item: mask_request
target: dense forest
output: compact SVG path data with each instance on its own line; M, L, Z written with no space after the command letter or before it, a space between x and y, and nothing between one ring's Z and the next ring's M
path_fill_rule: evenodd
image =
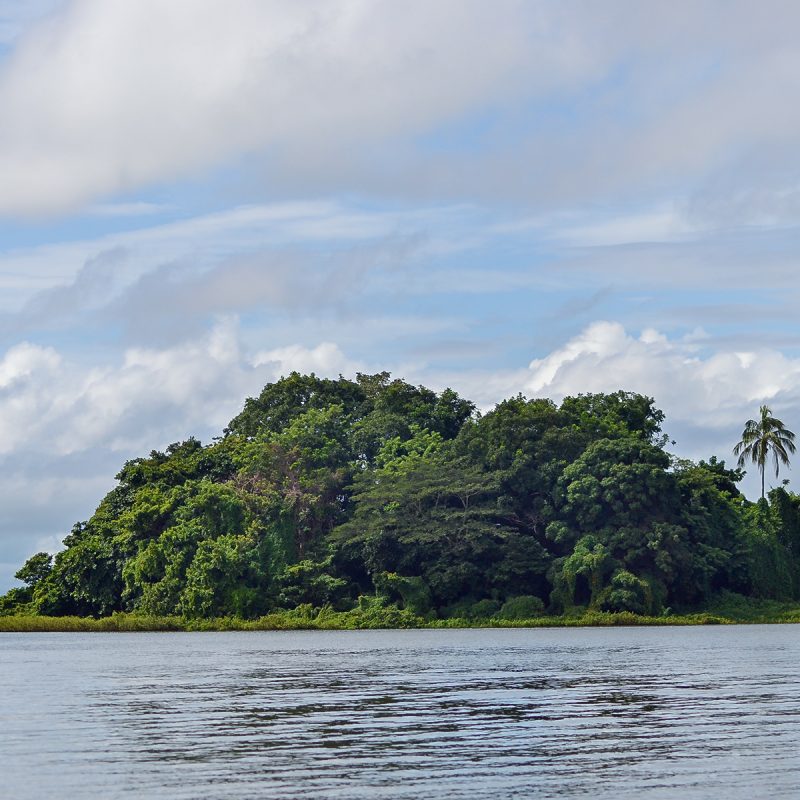
M210 445L192 438L126 463L90 520L75 524L58 555L36 554L16 574L27 586L10 590L0 601L1 613L103 616L119 611L198 618L227 616L251 618L304 604L344 611L365 604L404 609L427 618L519 618L589 609L655 614L701 608L719 593L788 600L800 597L800 497L780 487L753 504L736 487L743 473L714 458L695 463L670 456L661 413L650 398L627 392L570 396L559 405L545 399L510 398L485 415L450 389L439 394L381 374L331 380L295 373L264 388Z

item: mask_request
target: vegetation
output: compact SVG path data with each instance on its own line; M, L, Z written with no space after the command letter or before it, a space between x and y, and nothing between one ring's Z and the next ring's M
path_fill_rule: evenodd
M476 617L471 615L441 618L423 617L373 599L348 611L336 612L328 606L320 608L304 605L288 611L279 611L251 620L231 616L211 618L156 617L133 613L115 613L107 617L48 616L19 614L0 616L0 632L87 632L313 630L354 630L398 628L560 627L639 626L672 626L771 623L800 623L800 604L754 599L724 592L707 610L686 614L667 613L656 616L639 615L629 611L615 612L576 610L569 614L551 615L539 612L531 616L521 616L501 614Z
M786 428L783 422L774 418L769 406L761 405L759 420L748 420L743 431L741 441L734 447L734 455L738 455L738 466L743 467L748 460L757 465L761 475L761 498L765 497L765 466L771 452L777 479L781 464L789 465L789 453L794 454L796 450L794 442L795 434Z
M744 473L714 458L694 463L669 456L662 415L650 398L626 392L572 396L560 403L514 396L483 416L450 389L439 393L379 374L329 380L294 373L251 397L219 438L205 446L193 438L126 463L90 520L74 525L58 555L36 554L16 574L26 585L0 596L0 630L139 630L415 627L461 625L639 624L800 619L800 497L781 487L752 504L736 488ZM738 452L762 468L770 453L780 463L794 450L793 435L763 407L761 422L746 427Z

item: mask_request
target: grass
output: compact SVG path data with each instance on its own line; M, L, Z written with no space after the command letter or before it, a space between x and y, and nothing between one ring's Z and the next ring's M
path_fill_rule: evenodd
M229 617L202 619L148 616L132 613L119 613L99 619L80 617L54 617L27 615L0 616L0 632L120 632L155 631L337 630L419 628L517 628L635 626L661 626L766 623L800 623L800 606L794 603L752 599L725 593L704 611L694 613L644 616L629 612L611 613L595 611L584 611L562 616L541 616L528 619L508 620L496 618L470 619L459 618L433 619L416 615L407 610L365 603L350 611L337 612L329 607L318 609L307 606L271 614L252 620Z
M115 614L109 617L98 618L70 616L56 617L29 615L18 615L0 616L0 632L111 632L134 631L177 631L186 630L185 621L178 617L160 617L132 614Z

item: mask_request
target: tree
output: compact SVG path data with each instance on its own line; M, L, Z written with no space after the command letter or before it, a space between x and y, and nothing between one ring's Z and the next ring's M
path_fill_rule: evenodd
M789 453L794 454L796 450L794 442L795 434L786 428L783 422L773 417L771 409L764 404L760 408L760 419L746 421L741 440L733 449L733 453L738 456L738 466L742 467L748 460L757 465L761 475L761 498L765 497L765 467L771 452L775 469L775 476L778 477L780 466L789 464Z
M45 552L39 552L28 559L24 565L15 574L16 578L31 587L35 586L49 575L52 569L53 556Z

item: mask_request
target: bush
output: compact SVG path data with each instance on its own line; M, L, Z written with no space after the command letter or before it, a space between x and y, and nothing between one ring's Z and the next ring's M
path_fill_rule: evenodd
M510 620L530 619L542 616L544 612L544 602L538 597L530 595L523 595L508 599L502 606L496 616L501 619Z
M32 589L29 587L16 587L11 589L4 595L0 596L0 615L25 614L31 611L29 605L32 599Z
M469 608L468 614L470 619L487 619L493 617L499 612L501 605L499 601L486 598L474 603Z

